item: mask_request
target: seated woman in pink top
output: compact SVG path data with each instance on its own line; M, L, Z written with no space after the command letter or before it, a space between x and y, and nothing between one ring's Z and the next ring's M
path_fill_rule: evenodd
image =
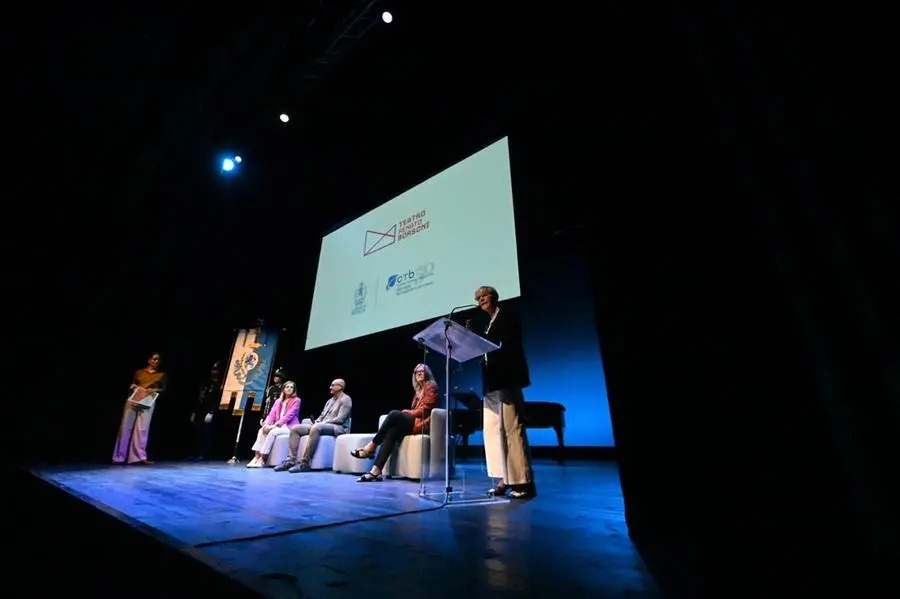
M265 467L270 452L277 437L283 435L289 435L291 427L301 424L298 418L301 400L296 394L296 384L292 381L287 381L284 385L280 397L276 400L258 433L256 443L251 447L255 454L254 458L248 463L247 468L258 468Z

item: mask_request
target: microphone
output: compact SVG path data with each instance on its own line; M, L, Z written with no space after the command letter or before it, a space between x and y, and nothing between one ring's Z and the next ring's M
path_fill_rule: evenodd
M449 328L452 322L452 315L458 310L476 307L479 306L476 304L469 304L465 305L462 305L452 308L450 312L446 318L444 324L446 329L450 329Z
M450 312L446 318L450 319L454 313L458 310L460 310L470 308L478 307L478 304L466 304L468 305L463 305L454 307Z
M466 305L462 305L452 308L450 312L444 321L444 334L446 339L448 352L447 355L447 376L449 380L450 369L449 364L451 346L449 332L452 322L452 315L458 310L475 307L477 307L477 304L468 304Z

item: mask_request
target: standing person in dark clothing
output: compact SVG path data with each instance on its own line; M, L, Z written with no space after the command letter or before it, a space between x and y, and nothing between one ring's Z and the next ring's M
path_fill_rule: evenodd
M484 356L483 365L484 396L483 401L483 436L489 477L500 480L489 493L496 496L507 495L519 499L534 498L536 491L530 453L524 418L524 396L522 390L530 385L530 375L522 341L521 329L518 318L511 310L499 304L499 295L495 287L483 286L475 291L475 301L489 318L483 336L501 348Z
M217 361L211 367L209 378L200 391L198 398L191 416L194 432L194 454L191 459L199 460L208 459L212 451L213 421L216 408L221 398L222 382L221 363Z
M266 390L262 416L260 420L261 427L265 419L268 415L274 403L280 396L283 390L284 382L288 376L282 368L278 368L273 375L272 382Z

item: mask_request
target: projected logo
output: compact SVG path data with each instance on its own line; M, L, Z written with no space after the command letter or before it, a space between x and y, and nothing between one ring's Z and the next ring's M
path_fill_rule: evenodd
M398 242L427 231L430 226L430 221L426 219L426 210L422 210L391 225L383 231L366 230L364 243L363 256L367 256L393 245Z
M400 295L426 287L433 283L434 266L434 262L427 262L413 269L403 272L390 275L387 280L386 290Z
M370 230L365 231L365 238L363 254L364 257L391 246L397 241L397 225L395 224L382 232Z
M355 291L353 298L353 307L351 311L352 316L365 312L367 305L366 299L367 295L367 287L365 283L361 281Z

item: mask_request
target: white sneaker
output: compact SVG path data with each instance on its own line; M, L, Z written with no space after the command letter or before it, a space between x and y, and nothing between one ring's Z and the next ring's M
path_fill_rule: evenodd
M262 466L261 460L258 459L260 458L253 458L247 465L248 468L261 468Z

